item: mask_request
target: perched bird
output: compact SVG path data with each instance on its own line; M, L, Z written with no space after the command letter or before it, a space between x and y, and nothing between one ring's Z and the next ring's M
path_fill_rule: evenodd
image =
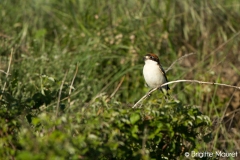
M165 71L163 69L160 63L158 56L155 54L150 53L150 54L145 55L144 58L145 64L143 68L143 72L144 78L148 86L152 89L157 87L167 82L168 82ZM166 91L170 89L168 85L167 85L160 88L158 89L165 89Z

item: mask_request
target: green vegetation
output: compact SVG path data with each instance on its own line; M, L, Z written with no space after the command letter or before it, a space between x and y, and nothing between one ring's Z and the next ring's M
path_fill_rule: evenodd
M154 92L136 108L131 107L150 90L144 86L144 80L142 75L143 57L148 52L159 54L162 65L166 69L179 58L187 54L194 53L177 61L167 73L168 80L191 79L228 84L240 87L240 59L239 55L240 45L240 2L236 0L222 1L193 1L121 0L98 1L90 0L35 0L18 1L14 0L2 0L0 4L0 132L0 158L5 159L132 159L185 159L185 152L214 152L218 151L227 152L238 152L240 157L240 141L239 130L240 126L239 111L240 104L239 90L213 85L205 85L186 83L171 84L170 97L166 100L161 92ZM207 159L218 158L215 156Z

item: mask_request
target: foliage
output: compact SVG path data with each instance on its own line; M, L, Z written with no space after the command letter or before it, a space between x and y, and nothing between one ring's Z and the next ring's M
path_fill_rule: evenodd
M210 123L210 119L201 113L197 108L190 106L185 106L179 102L172 101L167 103L159 101L152 104L147 104L142 108L138 109L122 108L120 101L110 108L102 103L106 100L106 96L102 96L97 99L95 104L82 109L82 111L75 112L76 108L71 108L65 113L63 112L58 116L53 115L53 112L41 112L36 116L31 118L31 127L25 123L26 126L19 127L15 126L15 130L18 128L16 137L17 141L13 142L6 140L2 142L5 148L2 154L6 156L12 155L18 159L24 159L33 158L40 159L59 158L63 159L67 158L78 159L92 159L97 157L100 159L110 159L114 158L119 159L140 159L157 158L172 159L179 156L183 156L185 152L193 149L196 145L195 138L203 139L208 130L206 130ZM161 103L165 103L164 107L160 107ZM4 135L8 135L8 133L3 132ZM13 136L15 134L9 133ZM18 149L16 150L16 145Z

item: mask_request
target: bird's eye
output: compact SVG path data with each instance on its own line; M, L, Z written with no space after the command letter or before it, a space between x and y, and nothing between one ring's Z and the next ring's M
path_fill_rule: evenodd
M150 56L150 59L153 59L153 56Z

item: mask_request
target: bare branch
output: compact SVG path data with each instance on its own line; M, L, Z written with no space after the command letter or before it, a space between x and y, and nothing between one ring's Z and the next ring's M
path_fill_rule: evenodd
M7 75L12 75L8 73L3 70L0 70L0 72L1 72Z
M177 80L175 81L171 81L163 84L158 87L155 88L150 91L146 94L136 103L134 105L132 108L136 108L134 107L138 106L139 103L147 97L153 92L157 90L159 88L165 86L169 84L177 83L186 82L193 83L206 84L215 85L227 87L236 89L240 90L240 87L236 86L229 85L220 83L212 82L208 82L196 80Z

